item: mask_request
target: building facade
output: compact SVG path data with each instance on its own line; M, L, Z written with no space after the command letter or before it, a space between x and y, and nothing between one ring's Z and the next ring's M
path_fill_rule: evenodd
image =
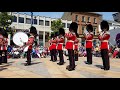
M37 40L39 44L43 46L47 46L49 45L48 42L48 38L51 32L52 32L51 27L51 23L53 20L57 20L57 18L53 18L42 16L33 16L33 26L36 27L37 31L38 31L38 35L39 35L37 39L39 40ZM29 29L31 26L31 15L26 14L22 14L13 12L11 13L10 13L14 18L12 23L10 27L11 27L17 31L29 31ZM65 31L68 32L68 28L70 24L72 21L64 20L61 19L62 22L64 26Z
M93 25L93 29L94 37L96 40L98 33L99 35L99 27L100 23L102 20L102 16L103 15L92 12L65 12L62 17L63 21L64 19L68 20L72 20L73 22L77 22L78 24L78 33L81 39L81 42L84 43L84 41L83 34L86 29L86 24L92 24Z

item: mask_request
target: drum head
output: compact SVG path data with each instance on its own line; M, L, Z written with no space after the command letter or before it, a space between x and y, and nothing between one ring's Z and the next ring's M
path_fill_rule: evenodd
M26 35L24 32L16 32L18 33L14 34L13 38L13 42L17 45L19 46L23 46L26 41L27 43L28 39L27 33Z

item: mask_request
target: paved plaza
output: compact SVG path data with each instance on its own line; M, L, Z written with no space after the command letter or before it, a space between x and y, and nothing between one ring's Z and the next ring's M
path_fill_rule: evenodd
M100 57L93 57L93 64L91 65L85 65L86 57L79 57L79 61L76 62L76 69L74 71L70 71L66 70L66 66L67 66L69 62L68 63L67 57L63 57L65 58L65 64L61 66L57 65L57 62L59 62L59 60L56 62L52 62L51 63L50 58L44 58L38 59L32 58L32 65L30 66L24 66L26 59L8 59L8 64L4 64L0 65L0 78L120 78L120 59L110 59L111 69L108 71L101 70L102 61Z

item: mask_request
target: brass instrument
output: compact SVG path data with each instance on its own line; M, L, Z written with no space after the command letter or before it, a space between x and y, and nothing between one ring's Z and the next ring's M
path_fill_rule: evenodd
M78 54L78 50L74 50L74 54Z

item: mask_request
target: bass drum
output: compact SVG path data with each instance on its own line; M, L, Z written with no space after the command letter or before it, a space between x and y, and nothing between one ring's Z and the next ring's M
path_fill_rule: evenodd
M26 33L22 32L18 32L14 34L13 37L13 41L15 45L20 46L20 47L24 45L24 43L28 41L28 35Z

